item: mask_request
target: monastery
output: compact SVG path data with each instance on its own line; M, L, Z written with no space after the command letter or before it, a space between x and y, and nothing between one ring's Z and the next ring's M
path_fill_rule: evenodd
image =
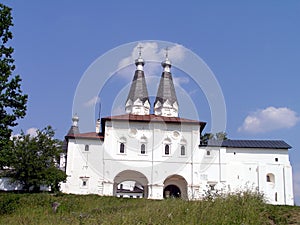
M151 199L162 199L170 197L178 197L190 200L197 200L203 198L209 192L232 192L246 190L256 190L264 194L268 203L275 204L294 205L292 178L292 170L288 150L292 147L280 140L212 140L202 143L200 137L206 123L201 121L178 117L179 106L171 72L171 63L167 56L162 63L162 73L153 107L149 100L144 70L145 63L140 53L135 62L136 67L128 96L125 105L126 114L101 118L96 121L95 131L80 134L80 115L72 117L73 123L65 138L65 153L61 157L60 167L66 171L67 181L61 184L61 189L64 193L81 194L95 194L108 196L131 197L141 197Z

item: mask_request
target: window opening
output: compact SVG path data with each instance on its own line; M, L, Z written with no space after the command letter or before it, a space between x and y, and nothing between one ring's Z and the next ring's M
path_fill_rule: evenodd
M120 143L120 153L125 153L125 144L124 143Z
M181 155L184 156L186 154L185 147L183 144L181 147Z
M165 155L169 155L170 153L170 147L167 143L165 146Z
M145 144L142 144L141 147L141 154L145 154L146 152L146 148Z

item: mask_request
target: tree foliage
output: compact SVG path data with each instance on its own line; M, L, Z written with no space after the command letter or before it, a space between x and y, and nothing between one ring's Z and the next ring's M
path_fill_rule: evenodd
M36 136L31 136L22 132L20 136L14 138L10 153L10 162L11 168L6 176L10 177L13 181L17 181L22 184L25 191L39 191L40 185L51 186L51 191L58 191L59 187L59 182L63 181L67 178L65 172L61 171L58 166L59 158L62 151L62 142L54 138L54 130L49 126L41 130L37 130Z
M15 70L14 60L12 56L14 50L11 46L7 46L7 42L13 37L10 27L13 26L11 12L11 8L8 7L0 3L0 168L7 165L7 154L6 150L10 140L10 137L12 132L11 128L17 125L16 120L25 116L26 112L27 95L22 94L20 82L22 81L19 75L13 76L12 72Z
M207 144L208 140L216 140L220 141L229 139L227 137L227 133L225 132L219 132L215 134L211 133L206 133L200 137L201 139L201 143L206 144Z

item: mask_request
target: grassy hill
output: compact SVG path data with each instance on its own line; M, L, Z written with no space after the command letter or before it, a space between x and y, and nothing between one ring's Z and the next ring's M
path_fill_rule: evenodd
M265 204L261 196L249 193L241 193L224 197L219 197L213 200L208 199L201 201L186 201L178 199L158 200L134 199L126 199L111 197L102 197L95 195L52 195L44 193L38 194L24 194L0 193L0 224L106 224L148 224L205 224L209 225L218 224L256 224L300 224L300 207L284 206L276 206ZM53 211L52 206L54 202L59 203L56 213Z

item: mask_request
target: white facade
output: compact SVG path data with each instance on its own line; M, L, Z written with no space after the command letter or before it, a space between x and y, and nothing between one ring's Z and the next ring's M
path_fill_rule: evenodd
M170 185L174 185L179 188L181 197L187 199L200 199L205 196L205 192L210 188L226 191L238 191L248 189L257 189L265 194L268 201L272 204L282 204L293 205L292 172L287 149L253 148L231 148L219 146L199 146L200 140L200 125L193 123L170 123L161 121L139 122L120 120L118 116L115 122L113 117L109 120L105 120L105 132L103 137L94 133L73 135L68 137L68 144L66 170L68 177L66 183L62 183L62 191L66 193L83 194L95 194L113 196L117 196L117 185L124 181L136 181L144 187L144 197L152 199L163 199L168 192L166 188Z
M171 65L167 59L163 64L164 69L154 105L154 114L149 114L150 105L148 99L144 74L141 70L144 63L143 59L139 58L131 89L125 107L129 114L102 118L100 127L100 119L96 123L96 132L86 133L79 133L77 117L74 124L66 137L67 144L66 155L62 157L61 165L66 171L67 181L61 184L61 189L64 193L83 194L96 194L110 196L118 196L118 185L125 181L134 181L143 186L143 197L151 199L162 199L166 197L181 197L185 199L195 200L203 198L209 190L220 190L224 192L232 192L246 190L257 190L264 193L269 203L293 205L292 170L289 160L288 149L291 147L282 141L244 141L232 140L218 144L200 145L200 135L206 123L178 117L178 104L170 71ZM142 102L136 93L141 93L144 100ZM137 98L135 102L130 101Z

